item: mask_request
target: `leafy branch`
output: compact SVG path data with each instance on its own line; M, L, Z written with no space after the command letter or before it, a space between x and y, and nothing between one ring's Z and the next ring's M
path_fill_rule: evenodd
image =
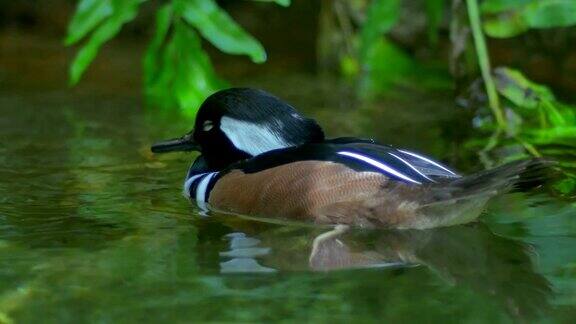
M224 53L235 55L246 55L255 63L266 62L266 53L261 43L249 34L212 0L170 0L157 10L155 31L143 60L144 72L144 91L150 103L160 106L177 106L193 114L204 98L216 90L224 86L225 82L218 78L209 58L202 48L199 34ZM69 25L65 43L68 47L84 41L70 67L70 85L77 84L97 55L101 47L117 35L125 24L131 21L137 16L140 5L148 0L80 0L75 13ZM264 2L275 2L280 5L288 6L291 0L256 0Z

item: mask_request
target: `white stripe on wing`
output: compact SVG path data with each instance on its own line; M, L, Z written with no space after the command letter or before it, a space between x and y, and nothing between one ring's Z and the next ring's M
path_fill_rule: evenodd
M425 157L419 155L409 151L403 150L397 150L403 153L417 158L427 162L441 169L450 173L450 174L457 175L456 173L450 170L438 163Z
M394 157L399 160L405 164L414 171L421 175L423 177L433 182L436 182L430 178L413 166L407 161L396 155L392 153L387 153L390 155Z
M380 169L388 173L397 177L416 184L421 184L421 182L417 181L385 164L381 162L366 156L359 154L345 151L341 151L336 154L347 156L360 160Z

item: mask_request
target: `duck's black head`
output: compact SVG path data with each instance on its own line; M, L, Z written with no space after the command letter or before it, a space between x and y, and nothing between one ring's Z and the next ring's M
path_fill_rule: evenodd
M152 151L156 153L175 151L190 151L194 150L202 152L208 165L213 168L221 169L233 163L271 150L300 145L306 143L322 141L324 137L322 129L314 120L303 117L291 106L274 96L262 90L247 88L231 88L214 93L208 97L201 106L196 117L194 129L183 137L158 143L152 146Z

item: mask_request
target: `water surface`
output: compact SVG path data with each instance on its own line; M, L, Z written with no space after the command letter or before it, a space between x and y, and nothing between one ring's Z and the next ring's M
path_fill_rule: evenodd
M0 323L156 322L297 320L311 322L348 321L373 322L571 322L576 316L576 212L573 203L550 198L544 191L525 194L510 194L493 201L480 223L427 231L348 231L337 236L318 239L328 229L201 212L181 197L181 181L194 154L152 156L147 147L155 140L179 135L190 128L190 122L173 113L143 109L136 96L89 95L56 90L51 92L11 91L0 94ZM270 88L320 120L330 135L361 135L429 153L464 169L481 168L470 153L467 158L459 141L470 127L454 118L450 96L417 93L387 97L371 104L359 104L334 95L303 94L278 84Z

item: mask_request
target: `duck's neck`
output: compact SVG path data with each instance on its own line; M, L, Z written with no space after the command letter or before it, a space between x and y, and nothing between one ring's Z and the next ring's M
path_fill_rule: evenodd
M193 163L189 169L185 179L183 191L184 195L190 199L195 199L202 208L208 200L210 192L216 181L218 170L209 167L204 157L201 154Z

